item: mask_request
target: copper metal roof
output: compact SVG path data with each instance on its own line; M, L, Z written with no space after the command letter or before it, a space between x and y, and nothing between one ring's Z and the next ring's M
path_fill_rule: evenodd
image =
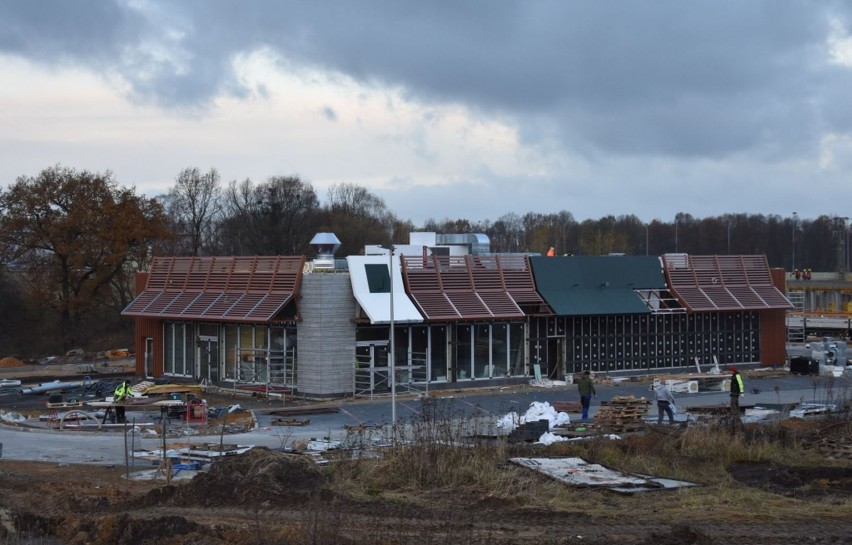
M152 262L146 287L122 313L126 316L143 317L251 322L266 322L274 318L297 293L305 260L304 256L292 257L276 256L275 257L156 257Z
M549 313L545 304L535 289L529 264L525 256L401 256L402 269L408 293L427 320L521 319L528 313Z
M793 308L789 301L773 284L766 257L762 255L713 256L663 255L665 273L670 289L683 305L691 311L784 309Z

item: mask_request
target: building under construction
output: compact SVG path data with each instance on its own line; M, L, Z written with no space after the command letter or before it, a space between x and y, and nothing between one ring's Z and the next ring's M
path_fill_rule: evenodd
M395 386L406 391L505 384L539 378L561 379L580 370L620 374L669 371L717 363L783 365L786 359L785 314L792 306L786 296L784 271L770 269L764 255L699 256L676 254L660 256L547 256L489 253L485 235L442 237L433 233L414 233L411 243L392 248L368 247L365 255L334 258L338 242L332 233L320 233L312 242L318 254L310 261L307 256L225 257L157 257L137 279L137 296L122 314L136 319L137 375L148 377L168 377L263 388L314 398L379 394L389 391L393 366Z

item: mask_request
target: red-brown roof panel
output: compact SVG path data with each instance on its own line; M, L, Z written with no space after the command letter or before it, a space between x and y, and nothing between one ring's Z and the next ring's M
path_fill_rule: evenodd
M665 274L671 291L689 311L729 310L744 310L785 309L793 307L783 294L774 286L766 257L758 255L748 256L691 256L676 255L663 257Z
M677 291L677 296L688 309L695 311L708 311L717 310L718 308L710 298L700 288L694 287L682 287Z
M416 294L409 294L415 304L427 319L436 320L459 320L461 316L460 312L456 309L444 293L440 292L420 292Z
M444 293L462 317L469 319L489 319L494 317L494 315L476 293L471 291L456 291Z
M538 306L543 311L548 311L542 299L536 292L528 262L524 256L513 256L507 260L504 256L436 256L422 257L402 256L401 260L404 278L408 294L428 320L522 319L526 315L520 305Z
M293 297L298 290L305 259L301 256L239 257L158 257L153 260L145 290L121 313L126 316L206 320L263 322L272 320Z
M718 308L732 308L742 306L734 296L723 286L708 286L700 288L700 289L709 300Z
M156 291L144 291L133 300L123 312L136 315L142 313L152 301L158 297L161 293Z
M514 316L520 319L524 317L524 313L518 305L506 291L482 291L477 293L479 297L493 315L510 316Z

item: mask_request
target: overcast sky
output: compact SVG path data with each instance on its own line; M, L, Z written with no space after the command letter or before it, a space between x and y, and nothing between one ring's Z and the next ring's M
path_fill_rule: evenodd
M635 213L640 219L672 221L678 211L701 217L743 212L814 218L822 214L852 217L852 3L824 1L486 1L264 1L162 0L70 1L0 0L0 184L56 164L95 171L112 170L120 183L151 196L167 191L182 167L218 168L224 181L296 175L312 184L323 201L331 184L345 182L363 185L379 196L398 217L420 223L429 218L497 219L507 213L570 211L577 220Z

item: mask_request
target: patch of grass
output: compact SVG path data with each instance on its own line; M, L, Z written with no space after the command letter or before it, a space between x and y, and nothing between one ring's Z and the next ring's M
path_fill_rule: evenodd
M804 520L817 515L822 518L842 517L852 506L852 500L842 497L830 502L818 502L785 497L737 482L726 469L736 462L758 462L782 465L831 465L816 450L807 448L803 436L777 424L746 426L745 432L732 435L727 427L703 426L655 429L615 441L601 437L582 442L560 442L548 446L520 444L512 445L472 432L486 427L482 421L473 422L453 410L451 400L429 400L425 403L418 419L398 429L378 457L336 464L331 467L335 491L370 502L421 503L424 507L452 509L484 501L499 500L501 505L559 512L580 512L599 520L618 520L624 512L637 511L664 522L678 516L698 521L730 520L765 521L780 517ZM602 490L575 488L506 462L513 456L574 456L625 472L647 474L699 483L700 487L625 496Z

